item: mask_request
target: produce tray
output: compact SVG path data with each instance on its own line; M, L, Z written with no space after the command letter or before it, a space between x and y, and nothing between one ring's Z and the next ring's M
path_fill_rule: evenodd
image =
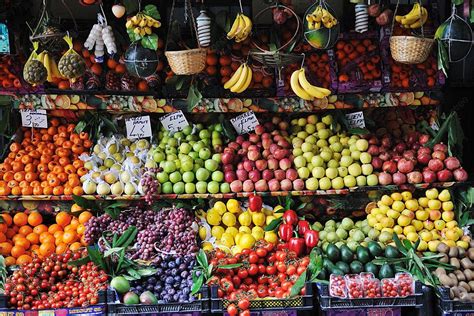
M210 311L209 304L209 289L207 286L203 286L200 292L200 297L193 302L185 303L181 303L177 302L173 303L168 303L153 305L145 305L141 304L133 305L127 305L120 303L114 303L118 301L118 296L115 292L115 298L110 299L107 305L108 309L107 315L115 316L122 315L142 315L162 313L192 313L196 312L203 313L207 313Z
M439 301L439 306L442 312L446 313L455 312L470 312L474 311L474 302L465 302L457 300L452 300L450 297L450 293L449 288L441 287L439 287L440 296Z
M418 308L423 306L423 295L421 282L415 282L415 292L414 296L390 298L372 298L350 299L345 299L329 296L329 286L326 284L317 283L318 294L318 298L321 310L338 309L374 308L381 307L414 307Z
M305 284L306 290L306 294L292 298L280 299L258 299L250 301L250 309L252 312L263 311L275 311L284 309L287 310L312 310L314 305L314 300L313 291L314 283L306 282ZM232 303L231 301L219 298L217 294L218 288L217 286L211 286L211 313L224 313L228 305Z

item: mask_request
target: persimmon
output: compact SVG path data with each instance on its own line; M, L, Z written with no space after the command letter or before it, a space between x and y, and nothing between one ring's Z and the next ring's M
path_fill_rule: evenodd
M2 217L3 221L7 226L11 226L13 222L13 219L11 215L7 213L2 213L0 216Z
M28 216L28 224L34 227L39 225L42 223L43 219L42 215L37 211L32 211Z
M14 180L18 182L20 182L24 180L25 178L25 172L23 171L19 171L14 174Z
M75 242L73 243L69 246L69 249L74 252L78 250L82 247L82 244L79 242Z
M5 186L0 186L0 194L1 196L5 196L11 194L11 188L7 187L9 186L3 185Z
M47 186L43 188L43 194L46 195L52 195L53 193L53 188L49 186Z
M52 233L51 235L47 230L46 232L44 232L39 235L39 239L40 243L54 243L55 239Z
M64 243L69 244L77 240L77 237L76 232L72 231L65 231L62 238Z
M36 186L34 187L33 188L33 193L31 194L36 195L42 195L43 193L43 188L40 186Z
M68 245L64 243L61 243L57 245L55 249L56 254L62 254L66 252L68 248Z
M29 248L30 246L30 242L24 237L20 237L15 240L15 246L18 246L24 248L25 250Z

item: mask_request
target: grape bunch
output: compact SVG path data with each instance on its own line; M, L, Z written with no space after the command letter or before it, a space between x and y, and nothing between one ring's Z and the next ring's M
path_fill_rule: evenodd
M144 198L146 202L150 205L153 203L153 199L154 195L158 193L159 183L160 182L156 179L156 175L159 171L160 170L157 168L149 168L143 175L141 179L141 184L143 188Z
M158 271L152 276L131 282L131 291L139 295L145 291L150 291L158 298L158 304L174 302L191 302L195 299L191 294L191 288L193 283L192 278L192 270L196 263L195 257L191 255L179 257L169 255L165 256L160 256L157 260L154 266Z

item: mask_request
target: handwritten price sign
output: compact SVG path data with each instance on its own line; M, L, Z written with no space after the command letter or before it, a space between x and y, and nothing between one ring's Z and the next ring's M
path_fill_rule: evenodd
M138 138L151 137L152 135L151 127L150 118L149 116L141 116L139 117L134 117L126 118L125 123L126 121L127 138L134 139Z
M31 110L25 109L21 111L22 125L23 127L42 128L48 128L47 114L46 110Z
M348 114L345 115L348 123L348 127L351 128L365 128L365 122L364 115L362 111L358 111L360 112L356 112Z
M255 127L259 125L259 123L253 111L250 111L231 119L231 122L235 129L239 135L245 134L255 130Z
M182 130L186 127L190 125L189 124L187 120L182 111L178 111L176 112L170 113L160 118L160 121L164 128L172 133L181 131Z

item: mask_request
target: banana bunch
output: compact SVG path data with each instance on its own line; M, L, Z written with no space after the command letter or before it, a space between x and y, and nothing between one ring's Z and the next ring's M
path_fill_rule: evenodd
M43 64L47 71L47 81L51 83L55 81L54 78L63 78L63 77L60 73L56 62L53 57L49 55L48 51L43 51L38 55L37 60L41 62Z
M327 89L315 86L310 83L309 82L306 77L304 68L300 68L292 73L290 81L291 87L295 94L299 97L303 99L311 102L314 98L321 99L330 95L331 91Z
M329 29L337 25L338 21L329 11L325 9L320 5L316 7L316 9L310 14L306 15L306 19L308 23L308 28L311 30L317 30L324 26L324 27Z
M227 34L227 38L230 39L235 39L236 42L241 42L245 40L249 35L251 31L253 24L250 18L245 15L241 13L238 13L234 21L230 30Z
M138 14L128 19L126 23L126 28L129 29L133 29L133 32L138 35L143 36L147 35L152 34L152 27L154 28L158 28L161 26L161 22L149 16L142 13L138 13Z
M407 28L416 29L414 28L419 28L423 25L424 25L428 18L428 11L422 6L418 3L415 3L411 11L407 14L403 16L399 15L395 16L395 20L400 23L402 27Z
M246 90L249 86L251 82L253 74L252 70L246 63L242 63L232 76L224 85L224 89L230 89L231 92L236 93L241 93Z

